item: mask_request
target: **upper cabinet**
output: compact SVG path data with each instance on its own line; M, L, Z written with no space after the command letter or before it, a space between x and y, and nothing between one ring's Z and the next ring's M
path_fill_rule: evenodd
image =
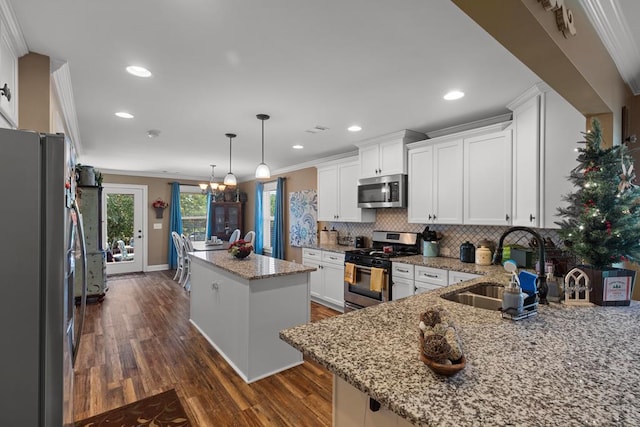
M511 225L511 207L512 189L511 185L512 167L512 136L510 128L499 131L491 131L481 135L464 138L464 216L463 223L477 225Z
M362 209L357 207L357 189L360 167L357 158L351 158L318 167L317 183L318 189L318 221L347 222L374 222L376 217L375 209Z
M402 131L368 140L358 144L360 166L359 177L364 178L407 173L407 155L406 144L412 142L421 140L427 138L424 134L408 130Z
M13 45L8 27L4 19L0 19L0 114L4 120L0 120L1 126L14 128L18 126L18 55Z
M408 202L408 223L416 223L462 224L463 180L463 147L462 138L453 137L442 137L411 144L408 150L408 171L409 175Z
M584 140L586 121L584 116L558 94L545 84L538 84L519 97L507 107L513 111L513 199L512 208L514 225L544 228L559 228L555 222L561 219L557 215L557 208L567 204L561 198L575 189L567 178L573 168L577 165L576 142Z

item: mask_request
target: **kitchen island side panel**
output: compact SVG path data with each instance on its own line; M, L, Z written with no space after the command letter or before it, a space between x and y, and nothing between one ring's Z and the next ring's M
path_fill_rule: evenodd
M309 297L308 272L251 280L245 279L205 261L195 258L192 263L190 306L190 320L242 378L249 383L297 365L303 362L301 353L279 339L279 334L281 330L309 322Z

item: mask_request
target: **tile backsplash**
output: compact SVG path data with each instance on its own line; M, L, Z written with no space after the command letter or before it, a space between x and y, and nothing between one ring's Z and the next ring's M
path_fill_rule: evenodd
M367 246L371 246L371 238L374 230L411 232L421 233L425 228L426 224L408 224L407 219L407 210L400 208L377 209L375 223L319 222L319 230L326 226L329 230L333 227L337 230L340 237L349 236L364 236L367 240ZM429 225L429 229L441 233L440 252L441 256L459 257L459 251L460 245L467 241L477 246L478 242L483 239L491 240L497 245L501 235L510 227L506 226L483 226L461 225L442 225L435 224ZM515 232L507 237L506 243L528 246L531 236L527 233ZM544 238L550 238L557 246L561 246L561 239L556 231L551 229L535 229Z

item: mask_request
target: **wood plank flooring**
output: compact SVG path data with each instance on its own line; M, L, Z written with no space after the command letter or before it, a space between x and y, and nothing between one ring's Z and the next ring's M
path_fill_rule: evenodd
M332 376L328 371L311 361L251 384L246 384L189 322L189 296L173 279L172 271L110 277L108 294L102 303L88 305L84 331L76 365L74 384L74 403L75 419L80 420L161 392L174 387L195 426L331 426ZM312 302L312 322L340 313Z

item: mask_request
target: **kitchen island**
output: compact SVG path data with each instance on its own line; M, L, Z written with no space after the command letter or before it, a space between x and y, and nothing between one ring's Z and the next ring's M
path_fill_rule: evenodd
M472 307L443 299L440 295L488 281L506 283L507 277L504 273L491 273L483 277L411 297L282 331L281 338L334 373L334 426L369 425L472 426L558 426L613 426L640 425L640 392L637 386L640 382L640 343L637 338L640 332L640 303L632 302L630 307L567 307L557 304L540 307L538 315L518 322L502 319L500 313ZM441 377L434 373L418 359L418 326L420 313L435 305L446 308L457 322L467 363L466 368L453 377ZM370 398L380 403L382 408L376 412L369 410Z
M225 251L190 252L191 269L190 321L245 381L249 383L297 365L303 362L301 353L280 340L278 334L280 330L309 322L310 314L309 274L314 268L252 253L247 259L237 260Z

